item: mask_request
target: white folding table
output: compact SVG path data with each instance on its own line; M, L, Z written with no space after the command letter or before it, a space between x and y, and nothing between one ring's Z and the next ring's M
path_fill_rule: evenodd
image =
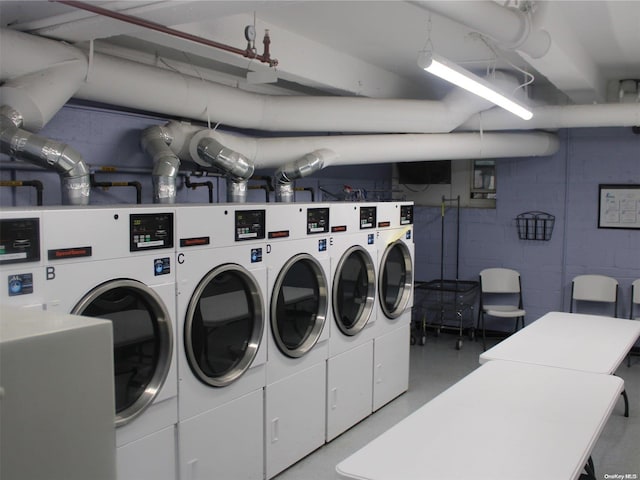
M367 480L437 480L456 479L493 480L504 477L513 480L577 479L590 459L592 449L612 411L625 383L618 377L515 362L493 361L483 365L415 412L337 465L337 478Z
M506 360L604 374L613 374L631 349L640 335L640 321L601 316L561 312L549 312L540 318L480 355L480 364L493 360ZM628 416L628 401L626 392L622 391L625 402L625 416Z

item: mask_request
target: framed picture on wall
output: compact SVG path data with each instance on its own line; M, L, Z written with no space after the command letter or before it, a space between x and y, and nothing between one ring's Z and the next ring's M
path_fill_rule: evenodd
M599 184L599 205L598 228L640 229L640 184Z

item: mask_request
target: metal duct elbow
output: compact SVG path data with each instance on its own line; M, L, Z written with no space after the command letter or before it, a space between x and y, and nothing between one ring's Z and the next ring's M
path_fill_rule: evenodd
M224 146L214 139L210 137L205 137L198 140L197 145L197 156L194 160L201 165L206 166L212 166L222 171L227 177L227 200L232 203L245 203L247 194L247 183L249 178L253 175L254 169L254 165L248 158L241 154Z
M152 181L153 185L153 202L163 204L171 204L175 203L176 197L176 180L181 162L177 155L168 147L172 143L173 139L169 129L161 126L152 126L143 131L141 139L141 146L144 151L150 155L153 161Z
M61 177L62 187L62 203L72 205L88 205L90 196L90 172L80 153L68 145L39 136L22 129L22 116L13 108L3 105L0 109L0 151L17 158L45 168L57 171Z
M328 155L336 155L331 150L319 149L307 154L298 160L282 166L274 173L274 180L276 191L276 202L290 203L294 201L294 195L293 182L297 179L308 176L320 170L324 167L325 157Z

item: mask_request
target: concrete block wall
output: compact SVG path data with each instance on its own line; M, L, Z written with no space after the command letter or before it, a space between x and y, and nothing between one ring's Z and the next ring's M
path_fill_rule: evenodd
M554 310L568 311L572 277L579 274L590 273L610 275L620 282L619 317L629 317L630 283L640 276L640 230L598 229L598 185L602 183L623 184L640 184L640 136L633 134L630 128L602 128L598 129L577 129L560 131L561 148L554 156L546 158L522 159L499 159L497 163L498 200L496 209L462 209L460 217L460 280L477 280L480 269L497 266L517 269L521 274L528 322L533 321L545 313ZM418 279L428 280L440 277L440 208L418 207L416 211L416 270ZM519 240L515 220L517 215L527 211L544 211L555 216L554 230L550 241ZM455 211L447 210L445 217L445 278L455 278Z

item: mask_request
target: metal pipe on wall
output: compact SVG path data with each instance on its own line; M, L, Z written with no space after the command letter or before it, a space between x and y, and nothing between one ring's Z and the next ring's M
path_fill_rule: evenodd
M294 191L293 182L297 179L303 178L321 170L324 166L325 161L335 158L337 155L333 151L325 149L320 149L306 154L301 158L293 162L284 165L278 168L274 175L275 192L276 202L290 203L294 201Z
M68 145L33 134L21 128L22 122L20 113L7 106L1 106L0 111L0 151L45 168L57 171L61 177L62 189L62 204L85 205L89 204L90 188L89 171L80 154Z

